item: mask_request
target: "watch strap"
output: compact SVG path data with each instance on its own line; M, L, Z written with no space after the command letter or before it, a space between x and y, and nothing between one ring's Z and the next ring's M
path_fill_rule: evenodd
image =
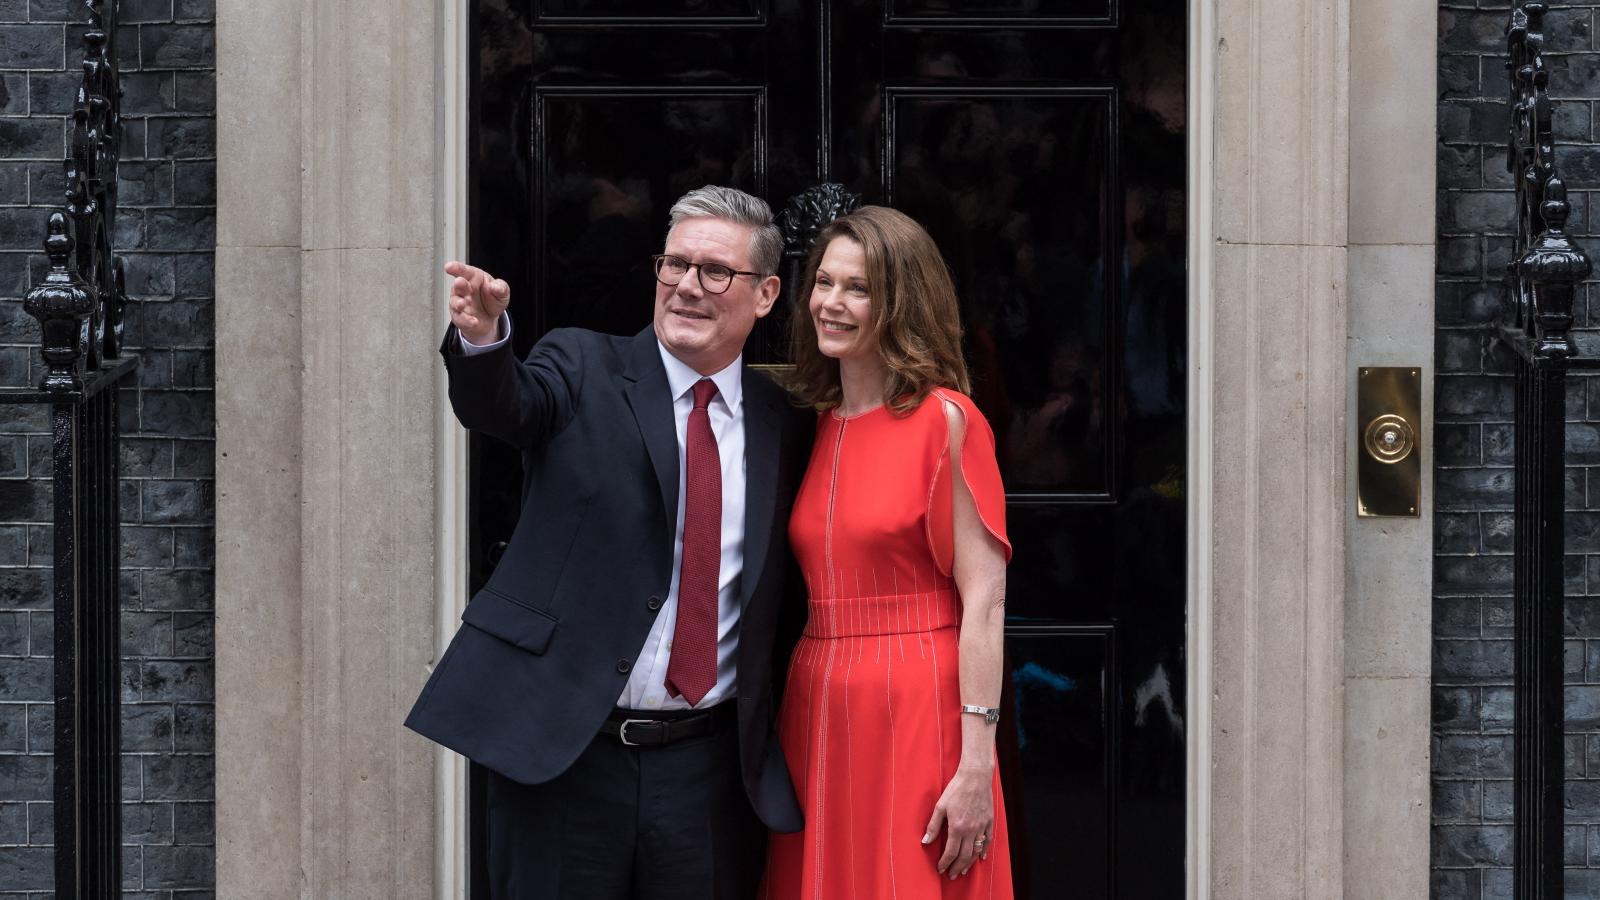
M971 714L980 715L984 717L986 723L990 724L994 724L998 722L1000 714L999 708L995 707L986 707L977 705L963 704L961 710L963 714Z

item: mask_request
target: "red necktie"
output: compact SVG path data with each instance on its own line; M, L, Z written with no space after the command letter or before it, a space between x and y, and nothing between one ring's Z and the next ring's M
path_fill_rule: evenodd
M683 696L692 705L698 704L717 682L718 589L720 568L722 494L718 448L709 421L708 404L718 391L714 382L703 378L693 386L693 407L687 422L685 456L685 509L683 529L683 544L675 629L665 683L669 696Z

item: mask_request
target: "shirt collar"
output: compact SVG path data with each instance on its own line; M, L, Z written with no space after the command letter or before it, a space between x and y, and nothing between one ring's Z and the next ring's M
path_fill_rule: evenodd
M709 377L717 385L718 394L732 414L738 412L742 394L742 354L722 370L709 376L703 376L673 355L658 338L658 347L665 370L672 397L674 401L686 395L702 377Z

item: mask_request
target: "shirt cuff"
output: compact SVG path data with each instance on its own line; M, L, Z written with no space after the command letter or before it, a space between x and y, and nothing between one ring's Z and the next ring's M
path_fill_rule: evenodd
M511 323L507 312L502 312L498 325L499 332L502 336L499 340L486 344L475 344L467 340L458 330L457 335L461 353L466 356L483 354L497 349L509 341L511 332Z

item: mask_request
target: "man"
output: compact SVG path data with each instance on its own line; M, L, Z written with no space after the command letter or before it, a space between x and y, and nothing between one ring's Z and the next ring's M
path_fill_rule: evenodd
M495 898L685 898L749 898L759 882L766 828L795 832L803 824L773 727L774 640L785 586L793 583L786 536L788 512L809 451L810 416L793 408L776 385L742 365L742 348L751 329L778 299L781 238L765 202L733 189L709 186L686 194L673 206L663 255L658 256L653 326L630 338L565 328L551 332L519 363L509 348L509 285L472 266L452 261L451 326L442 344L453 410L463 424L521 448L525 474L521 520L488 583L469 603L459 630L407 719L407 726L488 768L488 865Z

